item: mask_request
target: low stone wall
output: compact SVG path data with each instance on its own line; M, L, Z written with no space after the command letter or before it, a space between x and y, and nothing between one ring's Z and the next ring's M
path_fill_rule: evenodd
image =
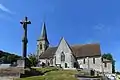
M0 80L13 80L19 77L13 76L3 76L5 77L0 77Z
M12 73L10 74L0 74L0 80L13 80L17 78L20 78L20 73Z
M13 80L15 78L20 78L20 74L24 72L24 69L22 68L12 67L8 67L10 68L4 68L0 69L0 80Z
M13 78L7 77L0 77L0 80L15 80Z

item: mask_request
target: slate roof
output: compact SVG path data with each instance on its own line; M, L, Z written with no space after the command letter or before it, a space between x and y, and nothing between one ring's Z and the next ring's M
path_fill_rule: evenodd
M45 52L40 55L40 59L50 58L53 57L54 54L57 49L57 47L49 47Z
M96 43L97 44L87 44L81 45L71 46L73 52L77 58L80 57L86 57L99 56L101 55L100 45Z
M89 57L97 56L101 56L101 54L100 45L96 43L97 44L93 43L95 44L90 44L78 45L70 46L71 50L72 48L73 54L77 57L75 58ZM57 47L49 47L45 52L41 54L40 59L50 58L53 57L53 56L57 49Z

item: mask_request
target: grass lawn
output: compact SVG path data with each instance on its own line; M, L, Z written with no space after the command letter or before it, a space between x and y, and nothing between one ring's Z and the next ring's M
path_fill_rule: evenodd
M46 73L45 75L41 76L35 76L23 78L17 79L18 80L77 80L74 76L75 73L76 75L77 71L73 70L58 70L56 71L51 71ZM42 69L40 68L36 69L40 71L43 70L43 71L47 69L42 68L44 69Z
M117 75L117 80L120 80L120 75Z
M34 68L32 69L36 69L36 70L41 72L44 73L51 71L56 71L58 69L54 67L47 67L45 68Z

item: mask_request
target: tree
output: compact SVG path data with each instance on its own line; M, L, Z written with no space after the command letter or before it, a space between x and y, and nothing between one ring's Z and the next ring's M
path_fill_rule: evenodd
M7 61L6 56L2 56L0 59L0 60L2 63L6 63Z
M12 64L12 63L17 61L17 60L22 58L22 57L17 55L8 53L9 52L0 51L0 62L4 63L8 63Z
M31 66L36 66L38 61L37 62L37 58L35 54L33 53L32 55L31 52L28 56L28 58L31 64Z
M103 58L107 59L112 61L112 73L115 73L115 61L110 53L106 53L108 54L103 54L102 57Z

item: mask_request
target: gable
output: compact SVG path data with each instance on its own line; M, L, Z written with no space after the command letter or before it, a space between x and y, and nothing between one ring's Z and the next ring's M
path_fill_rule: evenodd
M71 49L70 49L69 45L65 40L63 37L60 41L60 42L56 51L55 54L58 53L64 52L65 53L72 53Z

